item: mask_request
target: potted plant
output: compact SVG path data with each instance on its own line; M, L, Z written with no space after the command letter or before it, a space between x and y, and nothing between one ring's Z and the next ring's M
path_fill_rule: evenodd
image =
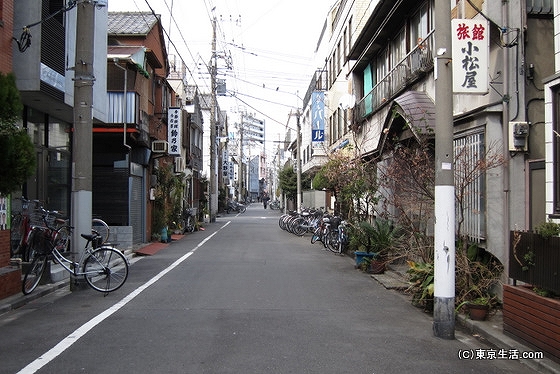
M408 260L409 270L408 268L407 273L410 286L407 290L412 296L412 304L416 306L421 307L427 312L433 312L434 286L434 264L426 262L417 262Z
M365 258L369 258L368 262L369 266L368 272L376 274L384 273L389 257L389 252L400 241L400 236L398 228L390 221L383 219L376 219L373 224L366 221L359 222L352 232L350 238L350 245L359 250L354 252L356 259L356 267L360 267Z
M354 225L350 224L349 227L349 249L353 250L355 258L355 268L362 268L364 261L368 265L370 259L374 257L377 253L372 252L372 239L373 227L368 221L362 221Z
M485 250L474 245L470 245L467 252L461 251L457 252L456 261L457 265L456 286L456 300L458 304L455 311L461 310L464 307L468 313L470 318L474 320L482 320L486 319L489 312L498 307L500 303L495 291L498 287L500 283L500 278L503 271L503 266L498 259Z
M486 320L489 313L496 305L498 301L496 296L487 294L485 295L479 296L473 299L467 300L464 301L457 306L456 311L458 311L463 307L465 307L469 316L470 320L476 320L481 321Z

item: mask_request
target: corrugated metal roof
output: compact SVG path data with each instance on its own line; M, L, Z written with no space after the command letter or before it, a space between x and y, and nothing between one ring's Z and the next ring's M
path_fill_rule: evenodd
M424 133L435 129L435 105L433 101L425 92L417 91L407 91L400 96L394 99L394 102L399 105L402 110L403 117L409 122L412 130L419 130Z
M147 35L157 22L159 17L158 18L149 12L108 12L108 35Z

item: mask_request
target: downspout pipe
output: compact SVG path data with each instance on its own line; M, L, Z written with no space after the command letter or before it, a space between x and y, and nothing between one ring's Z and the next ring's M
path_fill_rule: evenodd
M123 146L130 152L131 148L127 143L127 76L128 68L124 67L119 64L119 59L114 57L113 61L116 67L117 67L124 71L124 77L123 100Z
M503 166L503 177L502 181L503 189L503 231L504 253L509 253L510 237L509 231L510 229L510 185L510 161L509 147L507 143L509 138L509 107L510 97L509 93L510 87L510 73L509 40L506 40L503 49L503 70L504 74L503 81L503 90L504 94L503 101L502 124L504 147L503 145L504 159L506 161ZM502 25L509 25L509 1L502 1ZM506 33L506 38L510 38Z

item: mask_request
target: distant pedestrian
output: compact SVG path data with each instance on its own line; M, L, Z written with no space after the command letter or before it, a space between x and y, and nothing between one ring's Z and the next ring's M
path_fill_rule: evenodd
M270 199L268 195L266 193L262 198L264 209L268 208L267 207L268 202Z

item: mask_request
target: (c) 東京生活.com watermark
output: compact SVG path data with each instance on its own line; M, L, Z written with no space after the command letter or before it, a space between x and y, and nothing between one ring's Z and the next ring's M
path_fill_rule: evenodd
M544 353L540 351L521 351L517 349L487 349L481 348L479 349L467 349L458 351L458 358L461 360L508 360L531 359L544 359Z

